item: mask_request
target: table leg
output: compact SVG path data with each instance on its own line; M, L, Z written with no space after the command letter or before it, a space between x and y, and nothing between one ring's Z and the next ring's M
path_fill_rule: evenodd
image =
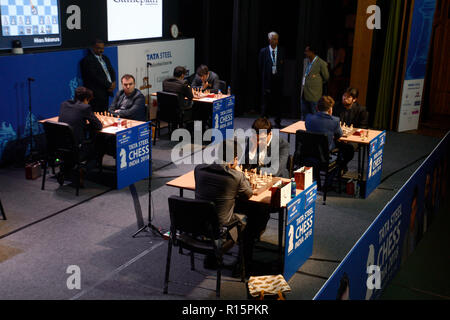
M278 252L280 260L282 261L283 253L283 239L284 231L285 225L284 227L285 221L285 217L286 209L284 208L280 208L278 212L279 216L278 223Z
M362 178L361 167L362 167L361 164L361 147L359 144L358 149L358 172L357 170L358 174L358 179L361 183Z

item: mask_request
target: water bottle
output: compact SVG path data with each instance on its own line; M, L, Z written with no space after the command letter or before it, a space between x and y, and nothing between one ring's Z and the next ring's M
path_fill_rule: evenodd
M120 115L119 117L118 115L117 122L117 128L120 129L122 128L121 123Z
M218 91L218 98L222 98L222 93L220 89Z
M296 197L297 193L296 183L294 178L292 178L291 181L291 198L294 199Z
M227 95L230 96L231 94L231 88L232 87L228 86Z

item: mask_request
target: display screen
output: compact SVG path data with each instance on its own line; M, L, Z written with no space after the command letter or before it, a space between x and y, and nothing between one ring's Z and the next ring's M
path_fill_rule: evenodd
M23 48L54 46L61 46L61 34L59 10L59 0L0 0L0 20L1 26L0 49L11 49L13 40L20 40Z
M108 41L119 41L162 37L163 20L162 15L163 0L107 0L108 39Z

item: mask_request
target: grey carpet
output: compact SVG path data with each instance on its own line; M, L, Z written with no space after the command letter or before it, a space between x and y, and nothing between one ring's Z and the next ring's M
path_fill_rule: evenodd
M8 217L8 221L0 221L0 235L59 211L61 213L24 229L0 240L0 300L17 299L152 299L215 299L215 272L203 269L202 256L196 256L197 271L190 271L189 256L178 255L178 250L173 251L169 295L162 294L167 248L167 242L150 233L142 233L135 239L130 237L137 229L137 223L129 188L111 191L95 198L100 193L107 191L108 187L90 182L77 198L72 187L59 188L56 181L49 181L46 191L40 191L40 180L32 181L25 180L23 169L0 169L0 194ZM313 256L290 281L293 292L287 295L288 299L311 299L388 202L419 165L420 161L406 168L408 164L432 151L439 141L434 138L389 132L385 152L383 177L391 176L366 200L350 198L344 194L330 192L326 207L322 205L322 196L316 202L316 218ZM164 135L153 149L154 173L152 180L152 223L166 231L170 225L167 200L170 195L178 195L178 190L165 186L166 182L193 169L193 165L174 165L170 163L170 151L174 144ZM275 253L265 250L267 246L277 248L277 216L273 215L267 229L255 251L255 260L263 263L277 258ZM231 270L224 270L222 285L222 299L247 299L245 283L231 277ZM82 290L69 290L65 283L69 276L65 271L69 265L77 265L81 268ZM145 222L148 214L148 179L136 183ZM253 119L236 119L236 128L247 128L251 126ZM193 197L193 192L185 192L185 197ZM351 167L356 168L353 160Z

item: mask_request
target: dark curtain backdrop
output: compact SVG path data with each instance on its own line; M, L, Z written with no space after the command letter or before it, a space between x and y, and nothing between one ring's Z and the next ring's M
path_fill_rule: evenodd
M283 94L284 98L279 104L285 116L298 118L300 114L300 86L303 69L304 49L307 44L313 44L318 50L321 57L326 60L327 45L339 32L345 33L345 16L350 11L356 12L356 0L302 0L298 1L286 0L271 1L267 0L226 0L222 1L202 0L178 0L178 23L182 36L196 38L196 65L206 64L231 86L233 92L236 96L236 115L252 112L260 113L260 87L258 73L258 56L260 49L268 45L267 33L274 31L280 34L280 45L286 49L287 60Z
M299 117L299 105L300 83L303 70L304 48L308 42L320 49L319 53L323 58L326 51L326 38L324 34L328 27L327 11L324 4L329 3L328 8L335 7L337 2L321 0L311 0L295 1L281 0L276 2L264 0L234 0L233 32L232 43L232 61L231 74L234 92L236 96L236 108L238 114L254 111L260 112L261 93L257 66L259 50L268 45L267 34L272 31L278 32L280 36L280 45L286 49L286 69L284 83L284 99L279 103L285 116ZM318 19L312 17L323 17Z

